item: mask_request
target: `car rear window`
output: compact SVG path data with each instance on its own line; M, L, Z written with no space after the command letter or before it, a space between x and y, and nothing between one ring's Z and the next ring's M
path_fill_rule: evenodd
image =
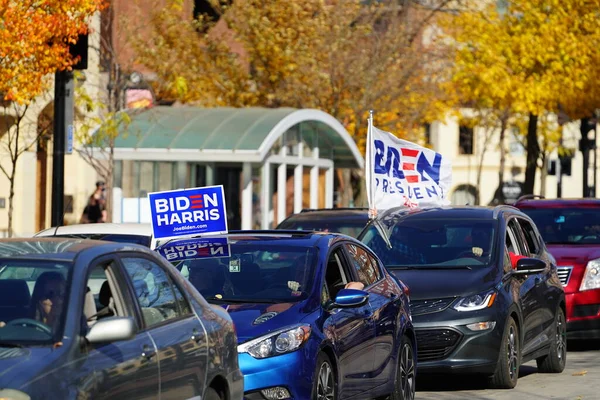
M538 209L521 209L525 214L529 215L536 225L542 237L547 244L572 244L576 245L595 244L600 244L600 210L597 208L540 208Z
M366 217L364 219L360 219L349 217L346 219L327 219L327 217L315 215L313 219L302 218L302 220L296 220L290 219L282 222L276 229L305 230L338 233L347 235L356 238L365 227L368 221Z

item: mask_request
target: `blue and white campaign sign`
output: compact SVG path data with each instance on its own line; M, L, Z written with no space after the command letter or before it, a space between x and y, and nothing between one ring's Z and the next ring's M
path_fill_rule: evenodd
M452 172L450 160L441 154L413 143L398 138L392 134L375 128L369 118L369 128L365 168L368 201L370 210L385 210L393 207L404 206L410 208L446 205L450 204L447 196L451 186Z
M166 259L171 262L192 259L211 258L230 257L230 246L227 237L204 237L206 238L184 239L180 240L176 239L157 249L158 253L162 255Z
M223 185L151 193L147 194L150 202L151 220L153 234L156 239L172 237L227 233L227 217Z

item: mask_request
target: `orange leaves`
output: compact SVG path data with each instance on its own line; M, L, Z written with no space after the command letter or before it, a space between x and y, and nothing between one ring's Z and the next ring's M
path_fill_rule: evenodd
M86 33L88 18L103 7L104 0L0 0L0 92L5 99L25 104L48 88L47 78L57 70L69 68L74 61L69 53L69 43L74 43L79 34Z

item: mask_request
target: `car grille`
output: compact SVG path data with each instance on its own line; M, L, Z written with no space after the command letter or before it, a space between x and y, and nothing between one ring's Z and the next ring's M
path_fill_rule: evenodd
M557 273L561 283L564 287L568 285L571 274L573 267L571 266L561 266L557 267Z
M456 298L445 298L443 299L414 300L411 300L410 304L410 308L412 316L439 312L445 310Z
M448 329L433 329L431 330L417 330L416 334L417 342L417 359L419 362L441 360L447 357L454 349L458 343L462 335L458 332Z

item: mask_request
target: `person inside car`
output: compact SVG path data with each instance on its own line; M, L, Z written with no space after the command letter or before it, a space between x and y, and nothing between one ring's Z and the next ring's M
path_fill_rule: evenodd
M37 280L32 295L31 302L32 318L49 326L54 327L60 320L62 313L64 302L66 282L62 274L55 272L43 272Z

